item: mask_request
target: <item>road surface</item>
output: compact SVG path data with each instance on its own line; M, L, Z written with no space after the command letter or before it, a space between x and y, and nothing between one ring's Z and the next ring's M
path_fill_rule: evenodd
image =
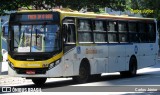
M145 94L147 93L144 91L149 89L150 88L152 93L153 90L153 93L157 93L156 89L157 90L160 90L160 61L157 61L159 62L155 65L154 66L138 70L138 73L136 77L130 78L122 78L119 73L102 74L102 77L98 79L92 80L87 83L82 84L78 84L74 82L73 82L71 78L48 78L46 84L42 87L38 87L34 85L31 81L32 80L27 80L24 78L19 78L11 77L7 75L6 76L7 72L4 72L0 77L0 86L6 86L20 88L41 88L41 91L46 92L65 92L63 91L70 92L92 92L114 92L125 92L129 93L130 91L133 92L144 92L146 93L142 93Z

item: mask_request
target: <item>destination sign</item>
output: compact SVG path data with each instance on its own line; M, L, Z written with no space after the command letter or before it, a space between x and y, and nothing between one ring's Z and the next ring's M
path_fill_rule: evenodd
M53 18L53 14L28 14L27 16L28 20L52 20Z
M57 13L20 13L22 14L16 13L18 14L11 14L11 18L10 16L11 22L13 21L13 22L17 21L15 22L19 21L17 22L22 21L45 21L50 20L55 21L59 21L59 14Z

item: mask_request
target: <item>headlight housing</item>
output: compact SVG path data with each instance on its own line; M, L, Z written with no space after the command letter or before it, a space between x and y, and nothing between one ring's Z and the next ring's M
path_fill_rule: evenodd
M61 59L59 59L54 62L50 64L49 65L49 70L58 65L61 61Z
M8 63L10 67L14 70L14 65L9 61Z

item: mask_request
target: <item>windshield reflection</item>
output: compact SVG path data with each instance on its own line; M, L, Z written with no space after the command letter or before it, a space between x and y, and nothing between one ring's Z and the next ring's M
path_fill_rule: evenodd
M17 26L19 25L15 25L13 26L14 36L14 51L17 52L51 52L55 51L60 50L60 40L61 36L60 38L59 26L54 24L55 25L21 25Z

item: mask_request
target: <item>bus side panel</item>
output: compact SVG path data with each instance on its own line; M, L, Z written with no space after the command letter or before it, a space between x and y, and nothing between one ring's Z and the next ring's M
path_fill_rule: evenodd
M151 43L150 45L151 55L152 60L151 58L152 64L150 65L155 65L157 62L157 53L158 55L157 45L159 44L155 43Z
M90 73L93 74L97 74L97 62L94 58L93 54L95 53L95 48L92 46L78 46L77 49L77 51L80 51L78 49L79 47L81 52L78 52L77 53L78 56L76 57L79 58L81 61L77 64L80 64L83 59L85 58L89 61L90 67ZM78 69L79 70L79 66ZM79 73L79 71L77 72Z
M73 71L74 65L78 64L76 63L79 62L80 61L76 60L75 56L76 50L76 48L74 48L70 50L64 54L63 61L63 65L62 69L63 73L63 76L72 76L73 75ZM75 72L77 72L76 70ZM76 62L76 61L77 61L77 62Z
M137 60L137 64L139 67L139 53L137 48L136 50L136 46L139 46L136 44L132 45L127 45L126 48L126 64L125 68L126 66L126 71L130 70L129 69L129 64L131 57L131 56L135 56Z
M65 53L64 57L63 60L64 58L63 65L64 65L63 68L63 76L72 76L79 75L79 68L81 63L84 58L88 60L90 65L91 70L91 74L95 74L97 73L96 66L97 68L96 61L97 60L93 59L93 47L91 46L78 46L76 47L73 49L72 49Z
M62 65L63 67L62 60L58 65L51 69L46 72L48 73L46 73L48 77L57 77L62 76L62 71L63 73L62 69Z
M97 64L97 59L94 58L94 53L96 53L96 48L95 48L92 46L77 46L76 49L75 56L76 54L76 59L74 63L74 69L72 70L74 70L73 74L76 75L80 74L79 73L79 69L81 62L83 59L87 59L89 61L90 67L90 73L93 74L97 74L98 71L97 70L98 62Z
M109 45L109 51L108 49L109 55L109 72L124 71L125 69L125 63L126 65L125 58L125 54L126 50L125 52L126 46L124 45Z
M155 57L154 53L155 47L153 44L145 43L139 45L140 59L140 64L139 69L142 68L156 64L155 63Z
M97 73L101 74L100 73L108 72L108 46L106 45L102 45L104 46L94 46L96 51L94 54L94 58L96 61L97 67L96 65L97 69Z
M73 62L78 64L74 65L74 71L80 72L76 70L79 70L79 65L80 67L81 60L85 58L89 60L90 66L91 74L100 74L106 72L108 72L108 46L104 46L106 45L102 46L79 46L76 48L80 48L81 52L79 53L75 53L77 54L77 58L76 61L78 60L78 62ZM74 72L74 75L78 75L79 74Z

